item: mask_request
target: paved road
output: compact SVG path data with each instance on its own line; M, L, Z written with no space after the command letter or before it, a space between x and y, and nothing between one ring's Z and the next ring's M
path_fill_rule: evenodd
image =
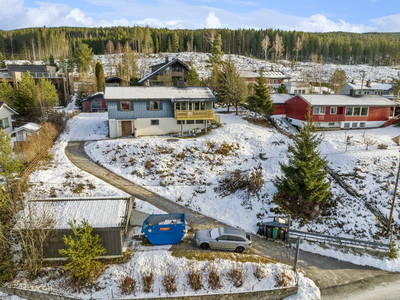
M305 272L307 277L311 278L317 285L320 289L324 299L342 299L351 295L357 298L348 298L350 299L358 299L369 290L377 294L389 293L387 299L396 299L390 297L390 290L383 285L384 282L391 282L393 292L396 285L394 283L400 280L400 274L396 274L383 271L369 267L358 266L350 263L312 253L301 251L300 254L299 266ZM225 225L223 223L194 211L153 193L113 173L92 161L87 155L84 149L85 142L69 142L65 150L67 156L72 163L83 170L126 192L155 206L167 212L181 212L185 213L187 222L195 230ZM252 252L256 254L265 255L275 260L284 261L288 252L286 247L282 244L265 240L254 235Z

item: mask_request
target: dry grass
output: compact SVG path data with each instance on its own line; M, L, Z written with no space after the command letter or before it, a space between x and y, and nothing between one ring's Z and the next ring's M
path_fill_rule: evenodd
M122 294L124 295L135 294L136 290L136 281L132 278L128 276L127 275L120 285L121 291Z
M177 290L177 272L172 270L171 266L167 266L167 269L164 275L162 280L162 284L166 292L170 294L175 293Z
M245 263L245 262L262 264L275 263L277 262L265 257L254 255L242 254L230 252L204 252L190 251L192 252L184 251L173 251L172 256L180 258L184 257L189 260L206 261L214 261L218 259L222 259Z
M244 281L245 272L242 265L236 264L235 265L231 270L230 270L228 274L231 280L235 287L240 287L243 285Z
M287 271L283 270L285 271L278 271L275 275L275 280L276 282L275 287L285 287L289 286L292 280L291 274L290 276L287 272Z
M146 271L142 272L142 273L143 291L146 293L150 293L152 290L152 288L154 280L154 275L152 271L150 270Z
M209 267L209 271L208 282L209 286L212 290L216 290L221 288L222 286L220 278L220 276L215 265L214 264L210 264Z
M194 264L192 264L189 266L188 279L189 283L192 289L196 291L202 288L203 284L202 283L202 279L203 275L202 273L203 271L196 268Z
M259 281L265 277L265 273L263 268L259 265L257 265L253 273L253 274Z

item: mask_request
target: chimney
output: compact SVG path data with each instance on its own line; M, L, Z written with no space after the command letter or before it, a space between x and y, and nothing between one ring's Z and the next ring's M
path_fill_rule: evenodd
M366 83L367 88L368 87L371 87L371 82L369 79Z
M169 61L169 57L167 55L165 58L165 63L168 63Z
M178 81L178 88L184 88L184 80L181 78L179 78Z

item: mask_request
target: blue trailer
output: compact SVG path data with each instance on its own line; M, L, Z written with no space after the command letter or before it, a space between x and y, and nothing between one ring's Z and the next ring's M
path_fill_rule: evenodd
M150 241L152 245L178 244L186 233L185 214L183 213L178 213L174 214L157 214L151 215L143 222L142 231L146 238Z

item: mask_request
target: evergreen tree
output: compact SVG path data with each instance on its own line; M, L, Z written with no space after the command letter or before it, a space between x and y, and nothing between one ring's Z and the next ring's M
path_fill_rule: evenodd
M186 76L185 81L186 79L186 83L185 85L190 87L191 86L200 86L200 83L199 76L196 70L193 66L190 66L190 68Z
M14 106L18 113L22 116L34 116L37 112L37 108L36 104L37 98L37 90L33 76L28 72L22 74L21 79L18 83L16 93L15 91Z
M397 95L397 100L399 100L400 96L400 71L398 74L398 78L394 78L393 81L393 93L396 97Z
M15 91L11 85L8 82L4 76L0 84L0 102L3 102L10 106L13 106L13 101L15 93Z
M311 122L312 116L309 110L306 119L306 123L299 127L299 133L293 136L294 146L290 148L288 157L289 159L288 164L280 163L281 170L283 175L275 178L274 183L280 193L284 201L302 213L309 213L310 209L313 209L317 203L327 199L329 192L330 183L327 179L328 172L325 168L327 161L321 157L320 153L317 149L318 145L322 142L322 136L315 133L315 129Z
M281 94L288 94L288 91L285 85L283 83L279 86L278 91L278 93Z
M266 81L263 75L260 71L260 75L255 86L254 91L254 95L248 98L249 109L255 113L254 119L256 122L257 114L262 114L262 113L266 115L267 119L269 119L271 114L274 112L273 103L270 97L270 87L266 83Z
M106 249L101 246L101 240L98 235L93 235L93 228L88 224L87 220L82 221L82 222L78 227L75 220L69 222L72 232L72 234L68 237L64 235L63 239L65 248L59 250L59 253L68 259L68 262L64 269L70 272L69 276L71 276L81 280L92 278L96 275L96 270L102 265L96 258L106 253Z
M221 51L222 41L221 34L217 34L213 42L212 43L211 51L211 55L209 55L209 59L208 62L212 65L220 65L223 63L222 58L222 57L224 54L222 50Z
M97 62L95 68L95 73L96 81L97 91L103 91L105 86L105 79L103 65L99 62Z
M37 96L38 104L40 108L41 116L44 120L47 120L49 112L57 105L58 101L58 95L55 87L51 82L51 81L42 76L37 86Z
M347 82L347 77L345 71L341 69L337 68L336 68L334 72L332 74L329 82L332 89L334 90L335 94L341 94L342 91L345 86L346 86Z
M4 56L1 52L0 55L0 68L6 68L7 67L4 60Z
M219 101L228 105L228 113L231 105L235 106L236 110L236 114L238 114L238 109L239 105L243 104L247 96L247 87L244 79L240 77L240 75L237 70L232 60L230 60L224 65L219 77L219 85L216 93Z
M83 43L81 43L77 49L75 51L73 55L73 60L78 70L78 72L87 72L90 70L90 66L94 56L92 50L87 44Z

